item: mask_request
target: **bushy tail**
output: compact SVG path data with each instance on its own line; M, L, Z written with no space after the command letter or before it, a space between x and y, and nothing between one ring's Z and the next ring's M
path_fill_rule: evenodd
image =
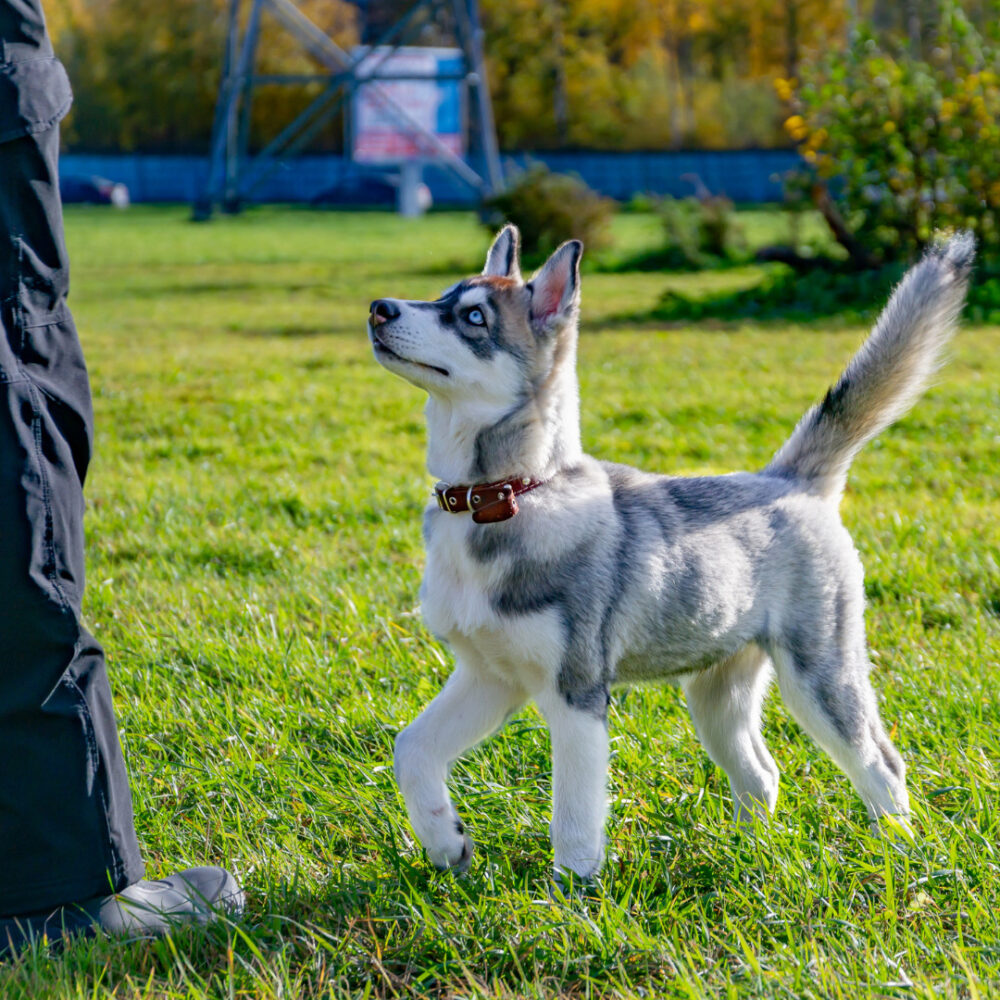
M839 497L845 485L848 468L859 449L909 409L937 367L941 351L954 332L962 306L975 252L975 240L967 231L931 247L920 262L903 277L871 334L822 401L809 410L764 472L800 480L809 491L831 498Z

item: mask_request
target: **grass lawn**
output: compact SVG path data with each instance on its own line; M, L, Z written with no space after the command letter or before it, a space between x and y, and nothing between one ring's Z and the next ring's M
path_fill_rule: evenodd
M907 761L919 845L897 852L869 835L862 807L846 780L770 698L764 732L784 776L775 822L755 837L733 830L727 781L700 750L680 695L670 687L619 692L611 707L613 814L604 884L588 898L563 906L549 899L547 734L533 709L456 765L451 787L479 850L469 876L436 875L415 846L391 772L391 741L448 676L451 656L424 630L416 608L421 564L420 513L428 491L420 394L373 363L363 328L368 301L378 296L431 297L481 261L489 240L469 215L434 215L422 220L266 208L193 226L184 208L134 208L124 213L82 208L68 213L74 307L91 368L97 421L96 455L88 481L89 587L85 616L108 650L142 844L153 876L209 860L232 866L247 887L249 911L242 923L152 943L77 942L56 958L40 949L0 968L2 998L164 998L453 996L802 997L986 997L1000 992L1000 496L1000 329L964 327L939 381L913 412L869 447L856 462L842 510L866 564L870 639L885 719ZM586 274L580 364L585 444L593 454L664 472L712 472L761 467L855 349L863 331L837 323L631 327L620 318L650 310L667 283L663 274ZM626 215L616 225L630 249L657 236L650 219ZM717 273L669 278L673 285L725 280Z

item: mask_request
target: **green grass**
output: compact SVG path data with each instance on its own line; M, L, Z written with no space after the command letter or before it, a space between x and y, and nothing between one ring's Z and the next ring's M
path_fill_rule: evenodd
M422 219L265 209L195 227L180 207L120 212L80 209L68 214L74 308L90 363L97 419L96 455L88 482L89 586L85 616L108 650L140 834L152 876L208 860L231 865L246 885L250 907L242 923L152 943L78 942L56 957L41 948L0 969L0 995L6 998L304 998L349 996L988 997L1000 989L1000 705L1000 498L1000 330L965 327L938 382L914 410L857 460L842 510L867 566L869 632L886 721L908 763L919 845L897 852L869 835L862 807L846 781L771 698L764 732L784 775L776 820L754 838L731 827L728 784L697 744L680 696L669 687L618 693L611 712L613 814L604 884L588 898L562 906L549 899L547 735L533 709L457 765L451 786L479 849L468 877L435 875L415 847L390 770L392 738L444 682L451 662L415 613L421 564L420 511L427 495L420 394L374 364L363 332L367 303L376 296L432 297L484 254L489 239L469 215L435 215ZM859 343L860 328L782 323L630 328L619 317L651 309L666 284L658 274L586 274L580 359L585 443L593 454L671 473L761 467ZM617 223L635 246L656 228L627 216ZM685 276L689 288L716 277Z

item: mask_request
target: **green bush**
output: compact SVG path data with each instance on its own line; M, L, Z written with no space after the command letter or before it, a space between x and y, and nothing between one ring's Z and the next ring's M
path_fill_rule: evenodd
M779 80L775 84L794 112L784 124L812 169L796 179L819 205L856 266L868 267L913 258L938 230L971 228L987 256L1000 253L1000 173L997 166L1000 134L1000 28L978 31L954 0L937 0L933 26L916 52L909 44L861 30L846 52L838 51L821 60L802 82Z
M664 231L662 262L664 267L682 268L686 267L701 268L736 258L741 239L739 228L735 220L732 202L718 194L680 199L665 197L658 202L657 209Z
M544 257L567 239L580 239L590 251L610 246L610 222L615 209L615 202L592 191L579 177L551 172L543 164L533 164L513 180L506 190L486 203L492 214L486 224L492 231L500 221L509 221L518 226L521 234L522 253L529 263Z
M729 263L743 263L749 259L745 234L732 202L726 198L703 191L696 197L677 198L644 194L635 196L623 207L625 212L657 215L662 228L662 242L619 259L603 259L599 265L602 270L619 272L638 271L684 271L705 269Z

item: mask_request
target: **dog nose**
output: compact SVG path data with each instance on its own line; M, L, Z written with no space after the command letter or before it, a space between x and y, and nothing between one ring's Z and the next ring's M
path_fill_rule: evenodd
M400 309L394 303L389 300L377 300L371 303L370 310L370 321L372 326L376 327L390 320L397 318L400 314Z

